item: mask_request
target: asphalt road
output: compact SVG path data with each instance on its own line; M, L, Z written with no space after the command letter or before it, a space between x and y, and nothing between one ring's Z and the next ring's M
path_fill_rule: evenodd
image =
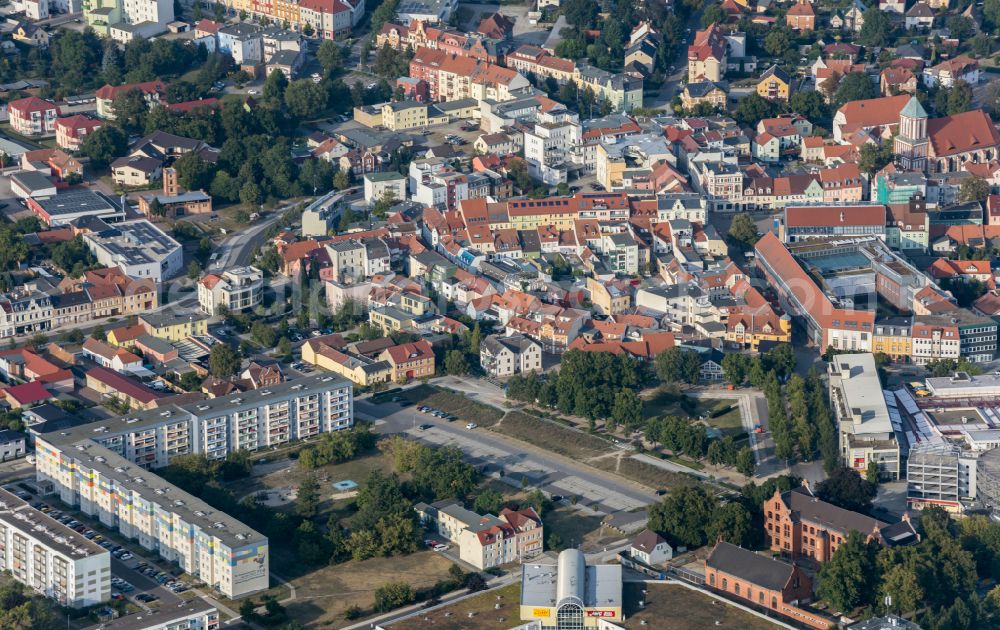
M375 431L382 434L405 433L418 440L435 445L453 444L462 450L473 464L484 468L490 474L504 473L503 479L515 487L520 487L521 479L526 478L530 486L539 488L550 495L579 496L583 503L596 506L599 511L609 515L619 515L615 520L631 522L640 519L645 520L644 507L659 500L654 492L571 460L536 448L525 449L524 444L482 428L470 430L461 421L449 422L416 412L414 407L401 408L391 403L377 405L365 400L355 400L355 412L360 418L376 421ZM422 431L417 427L422 424L429 424L433 427Z

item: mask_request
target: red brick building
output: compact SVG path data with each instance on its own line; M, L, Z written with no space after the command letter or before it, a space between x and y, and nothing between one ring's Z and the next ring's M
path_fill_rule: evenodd
M719 541L705 561L705 573L706 585L712 589L723 592L733 598L741 599L758 607L762 607L789 618L809 627L825 630L836 623L835 619L825 617L816 612L803 609L801 605L812 597L812 583L809 577L798 567L725 542Z
M820 563L829 561L837 547L844 542L851 531L856 531L884 546L896 546L914 543L919 540L919 536L907 517L897 524L889 524L859 513L844 509L821 500L813 495L805 486L782 493L777 491L763 506L765 521L765 540L772 550L793 558L805 557Z

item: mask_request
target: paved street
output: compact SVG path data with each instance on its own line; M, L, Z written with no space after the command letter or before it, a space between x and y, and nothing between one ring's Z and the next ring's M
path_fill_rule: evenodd
M521 479L551 495L580 496L583 503L596 504L601 512L616 516L616 522L645 520L645 514L637 511L658 500L654 492L608 473L602 472L558 455L547 452L484 429L469 430L460 422L449 422L421 414L411 407L401 408L392 404L375 405L365 400L357 400L354 405L358 418L376 421L375 431L384 434L405 433L412 437L432 445L452 444L460 448L475 465L485 467L488 473L497 474L503 471L503 479L515 487L520 487ZM433 424L432 428L423 431L417 428L421 424Z

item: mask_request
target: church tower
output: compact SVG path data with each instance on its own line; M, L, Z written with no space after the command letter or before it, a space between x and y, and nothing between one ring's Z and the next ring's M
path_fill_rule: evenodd
M897 157L897 164L904 170L926 171L929 141L927 137L927 123L928 115L915 96L912 96L900 113L899 133L894 140L893 152Z

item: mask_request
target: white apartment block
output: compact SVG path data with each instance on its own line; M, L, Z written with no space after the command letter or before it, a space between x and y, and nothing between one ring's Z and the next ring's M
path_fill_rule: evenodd
M214 316L220 307L224 307L231 312L238 312L251 309L261 303L263 292L263 274L261 270L252 266L236 267L221 274L209 274L202 278L198 285L198 298L201 311Z
M0 488L0 571L9 572L14 578L61 605L77 608L99 604L109 600L111 591L110 552L47 515L33 508L27 502Z
M143 611L140 616L128 615L84 629L87 630L218 630L220 626L219 612L214 606L200 599L196 598L187 601L178 606L166 606L147 611Z
M173 0L122 0L122 6L124 21L129 24L136 24L153 23L164 27L175 19Z
M89 439L72 442L60 441L64 436L47 435L36 439L36 478L40 486L58 494L61 501L72 506L170 562L175 562L185 571L215 588L226 597L235 598L266 589L269 585L268 541L264 536L152 473Z
M577 114L563 111L554 114L540 113L532 131L524 131L524 153L530 175L550 185L556 185L567 181L567 166L574 148L581 144L581 131Z
M478 514L464 508L459 504L448 501L442 501L431 505L420 503L414 506L423 524L434 529L441 535L458 546L460 559L482 570L524 560L542 552L544 528L541 519L531 507L516 511L505 507L498 516Z

